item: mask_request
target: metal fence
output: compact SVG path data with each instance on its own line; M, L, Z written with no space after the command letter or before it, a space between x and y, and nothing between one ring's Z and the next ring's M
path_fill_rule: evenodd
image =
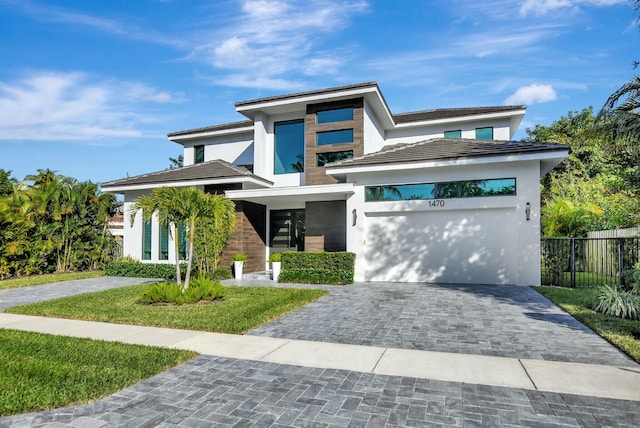
M541 242L541 253L542 271L541 284L577 287L597 287L605 284L612 285L616 284L624 285L625 277L625 271L632 269L634 265L640 261L640 237L626 237L624 238L543 238Z

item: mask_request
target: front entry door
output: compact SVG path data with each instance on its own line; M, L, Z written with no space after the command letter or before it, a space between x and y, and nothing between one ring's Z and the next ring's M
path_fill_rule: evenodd
M305 209L296 209L294 210L274 210L270 212L270 246L275 252L294 251L304 251L305 231Z

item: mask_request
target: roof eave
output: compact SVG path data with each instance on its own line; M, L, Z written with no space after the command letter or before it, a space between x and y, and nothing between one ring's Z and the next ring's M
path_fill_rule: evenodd
M346 165L325 165L325 170L327 174L334 176L342 176L348 174L390 171L398 171L398 165L402 165L404 170L408 170L441 167L469 165L536 160L551 162L556 162L553 166L557 165L568 156L568 149L560 149L556 150L548 150L533 152L495 155L471 156L434 160L412 161L350 166Z
M176 180L172 181L148 183L130 184L119 184L109 185L108 183L102 185L101 190L105 192L114 193L121 193L126 191L143 190L151 189L159 187L185 187L206 185L213 184L242 183L249 183L254 184L263 188L268 188L273 186L273 182L253 176L234 176L236 177L214 178L210 178L191 180Z
M526 113L526 108L522 109L518 109L491 113L475 114L445 118L400 123L395 125L396 129L415 127L420 126L431 126L440 124L444 124L456 122L468 122L486 120L490 120L502 118L520 118L517 123L519 124L521 119L523 118Z

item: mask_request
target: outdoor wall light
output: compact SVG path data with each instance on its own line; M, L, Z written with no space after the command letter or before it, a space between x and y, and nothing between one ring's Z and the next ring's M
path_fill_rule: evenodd
M352 212L352 226L356 226L357 222L357 214L356 209L353 209Z
M527 222L528 221L530 220L530 215L531 211L530 204L531 203L527 202L525 208L525 213Z

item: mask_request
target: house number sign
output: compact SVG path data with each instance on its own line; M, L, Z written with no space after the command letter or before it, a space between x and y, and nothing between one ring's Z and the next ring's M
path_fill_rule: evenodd
M445 201L441 199L436 199L434 200L429 200L429 207L444 207L445 205Z

